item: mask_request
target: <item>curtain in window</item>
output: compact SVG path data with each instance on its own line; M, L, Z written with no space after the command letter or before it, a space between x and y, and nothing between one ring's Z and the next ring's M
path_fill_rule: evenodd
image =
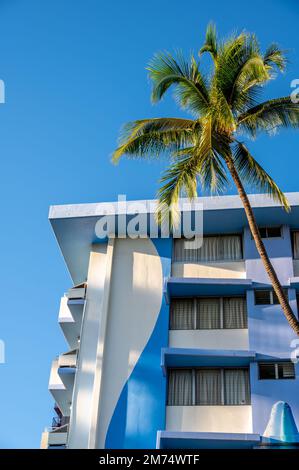
M222 247L222 259L225 260L237 260L242 258L241 239L241 237L237 235L232 236L228 235L230 236L225 236L221 237Z
M188 241L190 242L190 240L185 240L185 239L181 238L183 239L175 239L174 242L174 254L173 252L174 261L181 262L197 262L197 249L192 249L188 248Z
M229 370L224 370L224 375L225 379L224 383L225 395L225 405L241 405L250 403L249 378L248 371L240 369L231 370L227 369Z
M175 370L169 370L168 393L168 405L172 406L177 405L183 406L192 405L192 371L189 369L179 369Z
M219 241L221 237L214 237L210 236L212 237L204 237L202 247L198 250L197 257L197 261L216 261L220 259L221 259L220 245Z
M216 369L204 369L196 371L196 405L221 405L222 401L221 396L221 371Z
M174 261L189 262L200 262L219 261L223 260L227 261L232 260L237 260L242 258L242 254L241 237L238 235L225 235L221 236L208 236L204 237L202 246L198 249L188 249L187 245L188 241L181 239L174 240Z
M224 327L225 328L232 329L247 328L247 314L246 299L241 297L225 298L223 300Z
M294 257L295 259L299 259L299 231L295 231L297 232L293 232L293 245Z
M171 302L170 317L170 330L189 330L194 329L194 303L193 299L176 299Z
M219 298L202 298L197 300L197 318L196 323L197 329L217 329L221 328L220 315L220 302Z

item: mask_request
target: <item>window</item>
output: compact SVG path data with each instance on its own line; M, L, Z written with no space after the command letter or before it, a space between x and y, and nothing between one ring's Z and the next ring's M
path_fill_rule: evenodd
M214 405L243 405L250 404L250 395L249 374L247 369L198 368L196 369L170 369L168 375L168 406L180 406L201 405L205 406Z
M179 370L170 370L168 377L168 404L171 405L177 405L175 406L183 405L185 406L192 405L192 394L193 396L192 387L192 369L181 369Z
M245 297L214 297L206 298L202 298L184 299L173 299L171 303L170 314L170 330L222 329L238 329L247 328L247 309Z
M268 238L281 237L281 228L280 226L278 227L261 227L259 228L260 236L263 238Z
M295 379L295 373L294 364L291 362L286 362L272 363L259 363L259 380L268 380L289 379Z
M293 255L294 259L299 259L299 231L295 231L293 232L292 233L293 251Z
M276 293L272 290L267 289L269 290L255 290L255 304L258 305L266 305L279 304L279 302ZM288 297L288 291L287 289L283 289L286 296Z
M174 239L173 262L193 262L226 261L233 261L242 259L242 241L240 235L219 235L217 236L204 236L202 246L197 249L189 248L187 244L191 240L181 239Z

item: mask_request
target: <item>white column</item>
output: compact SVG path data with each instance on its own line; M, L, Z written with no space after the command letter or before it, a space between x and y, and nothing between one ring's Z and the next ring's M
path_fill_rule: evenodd
M104 357L104 351L106 335L108 310L109 308L109 303L111 283L111 277L114 246L114 239L110 239L108 243L106 261L106 273L104 287L104 292L101 312L99 334L96 358L94 384L92 398L92 405L91 424L89 438L88 448L92 449L96 448L96 442L99 412L101 405L101 388L103 371Z
M86 302L83 317L80 341L80 347L73 396L68 441L68 448L88 448L90 430L92 419L92 398L93 394L96 360L97 349L103 302L107 263L107 245L103 244L92 245L90 256L87 283Z

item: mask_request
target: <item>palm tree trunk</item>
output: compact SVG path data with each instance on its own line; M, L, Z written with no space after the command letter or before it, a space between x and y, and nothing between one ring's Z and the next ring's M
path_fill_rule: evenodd
M277 275L269 258L267 253L258 228L253 211L248 198L233 162L231 156L226 156L225 160L229 171L237 188L241 200L243 204L249 225L252 236L255 242L256 247L269 277L276 295L286 318L292 328L299 337L299 323L289 304L288 300L278 279Z

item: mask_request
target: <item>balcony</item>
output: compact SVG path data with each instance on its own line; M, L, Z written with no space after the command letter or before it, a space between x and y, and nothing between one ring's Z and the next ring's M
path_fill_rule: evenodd
M193 248L189 241L182 239L174 240L174 244L172 266L172 277L181 278L197 278L242 279L246 278L246 270L242 252L242 238L240 234L234 235L222 235L204 236L201 247L197 248Z
M67 417L60 415L62 416L55 416L52 420L52 430L58 430L58 428L63 428L64 426L69 424L70 417L68 415Z
M64 367L72 368L76 368L77 362L78 350L76 349L70 351L60 355L58 359L58 368L66 368Z
M223 433L246 434L252 433L252 411L250 393L249 367L233 365L236 358L232 356L226 358L230 366L201 365L192 366L176 367L170 367L167 374L168 392L166 412L166 431L181 433ZM207 363L211 358L206 357L204 361L202 356L201 362ZM217 364L220 360L215 357Z
M82 283L80 284L75 286L69 289L66 295L66 297L70 300L85 300L86 292L86 283Z
M49 430L46 429L42 434L40 449L56 448L60 448L59 447L63 448L66 446L68 433L68 424L64 425L55 429L52 428Z
M52 362L52 364L49 382L49 390L58 406L63 416L70 416L70 405L71 407L73 388L74 384L76 360L76 355L73 350L70 353L62 354Z
M169 348L176 348L225 349L248 350L249 344L247 322L247 306L245 296L237 296L219 297L215 296L213 297L173 298L171 302L170 313Z
M78 298L76 299L65 296L61 298L60 306L59 315L58 321L66 340L69 345L70 349L74 349L78 347L78 342L80 338L81 329L83 313L85 298Z

